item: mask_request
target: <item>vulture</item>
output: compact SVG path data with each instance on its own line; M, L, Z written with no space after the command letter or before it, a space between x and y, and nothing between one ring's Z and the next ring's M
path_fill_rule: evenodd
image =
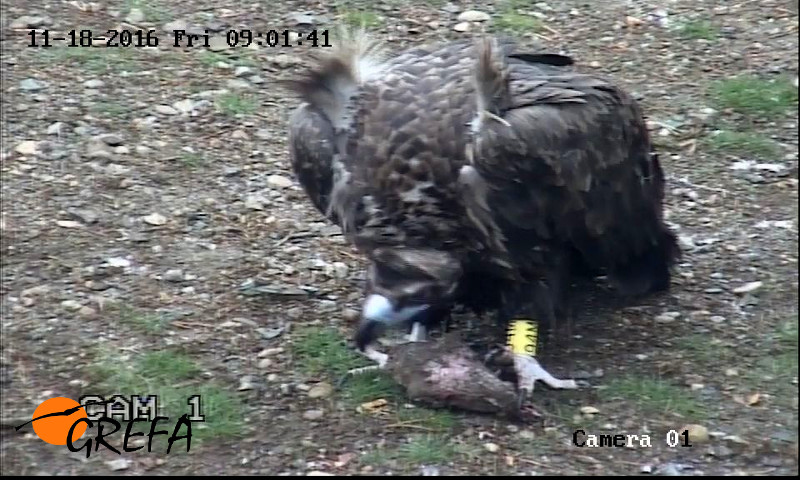
M522 310L549 325L565 313L568 287L576 276L606 276L611 287L625 296L638 296L669 289L672 267L681 253L674 235L663 220L664 177L639 105L628 93L605 78L575 71L570 57L523 51L513 39L489 36L427 45L392 53L363 31L347 33L338 44L317 56L307 70L284 84L302 101L288 118L290 164L310 201L323 216L340 226L345 237L368 261L362 318L353 337L359 352L383 366L389 357L375 348L375 342L386 328L406 328L412 341L425 341L427 328L446 319L454 307L466 308L480 315L492 311L502 327ZM532 382L546 374L536 363L521 358L516 369L527 385L519 385L520 395L532 391Z

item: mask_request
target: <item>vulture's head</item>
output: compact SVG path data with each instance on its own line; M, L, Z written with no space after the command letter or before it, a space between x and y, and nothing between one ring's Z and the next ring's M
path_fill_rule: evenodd
M379 247L369 254L371 262L367 272L367 296L362 309L362 318L355 339L358 348L362 350L379 336L386 328L399 328L410 325L412 321L418 321L427 313L452 304L462 272L461 263L455 255L444 251L426 248L390 247Z

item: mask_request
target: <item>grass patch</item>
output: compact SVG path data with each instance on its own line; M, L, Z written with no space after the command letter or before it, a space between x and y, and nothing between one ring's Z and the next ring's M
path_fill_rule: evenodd
M651 378L625 377L612 380L608 385L607 392L615 397L622 398L628 405L644 414L653 415L668 413L678 415L685 418L701 418L705 413L705 409L701 403L687 391L662 380Z
M159 415L169 417L169 421L160 422L160 426L171 434L180 416L185 413L193 413L188 401L193 395L200 395L201 414L205 415L205 422L192 423L192 446L207 439L217 439L221 437L237 436L243 432L243 407L238 398L229 393L230 389L217 386L205 380L197 380L202 370L190 357L180 352L168 350L144 353L127 360L121 359L119 353L101 350L90 373L99 391L93 389L91 393L99 393L106 396L117 395L158 395ZM158 436L160 443L154 447L154 451L166 451L167 436ZM184 442L177 442L171 451L186 452Z
M42 49L35 54L42 63L73 66L92 73L100 74L112 71L116 72L135 69L140 55L136 48L76 47L54 47Z
M712 41L717 39L719 35L719 30L710 21L704 20L694 20L685 22L679 25L678 29L679 33L682 38L697 40L705 40Z
M382 22L377 14L373 12L364 10L353 10L349 11L345 10L342 15L342 22L347 25L353 27L363 27L367 29L379 27L382 23Z
M98 102L91 105L89 109L94 114L116 117L123 116L130 112L130 107L114 102Z
M798 90L787 76L783 76L770 80L761 78L754 75L742 75L737 77L727 79L716 82L711 86L711 94L714 100L719 107L736 111L743 114L770 117L782 114L797 107L798 99Z
M318 375L322 374L337 378L353 368L369 365L369 361L357 354L348 346L344 337L335 329L328 327L306 327L298 332L293 341L293 352L299 368L308 375ZM362 377L358 376L352 379Z
M432 430L445 431L454 427L457 423L457 418L450 410L432 410L424 408L406 408L402 407L397 410L396 420L400 424L404 424L426 428Z
M495 28L500 31L516 35L522 35L528 32L534 32L541 29L541 22L538 18L517 13L510 9L506 9L497 16L493 21Z
M704 143L713 151L744 155L749 155L757 157L768 157L777 155L779 151L778 145L771 139L762 135L754 133L723 130L716 134L706 138Z
M170 324L173 319L168 313L155 313L143 312L127 305L121 304L115 307L115 313L118 322L122 324L149 334L157 334L162 332Z
M180 155L178 160L186 167L192 169L204 166L206 164L206 160L202 154L195 152L187 152L183 151Z
M216 107L218 111L224 114L233 116L242 114L244 115L253 113L258 107L256 99L249 96L242 95L235 93L225 93L216 98Z
M361 462L368 465L383 464L391 460L396 462L400 465L412 464L416 466L420 464L440 464L450 461L460 454L460 448L454 444L448 436L428 434L415 436L407 443L397 447L384 449L379 449L369 452L362 457Z
M694 362L709 366L714 366L725 362L734 360L735 354L731 349L727 347L717 338L710 338L706 335L697 334L683 337L675 341L676 348L681 350L685 353L685 357L689 358Z
M746 380L750 388L767 390L774 395L778 404L788 407L797 396L797 387L793 382L798 376L799 371L798 360L800 352L798 345L798 320L794 318L780 324L761 349L765 354L760 357L753 369L749 370Z

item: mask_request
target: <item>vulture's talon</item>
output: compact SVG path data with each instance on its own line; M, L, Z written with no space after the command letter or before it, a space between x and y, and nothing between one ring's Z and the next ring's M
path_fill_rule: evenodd
M541 366L535 358L527 355L514 354L514 364L518 379L518 388L520 392L520 402L524 401L524 397L532 395L536 381L540 380L552 388L559 389L575 389L579 387L573 379L564 380L555 378Z

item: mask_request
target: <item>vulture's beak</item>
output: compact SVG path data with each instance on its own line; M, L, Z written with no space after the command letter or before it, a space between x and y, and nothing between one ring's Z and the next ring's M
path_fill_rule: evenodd
M429 307L426 305L416 305L410 306L397 310L389 299L382 295L372 294L366 299L362 311L362 319L354 338L356 345L359 350L363 351L372 343L376 341L387 328L396 328L405 324L417 314Z

